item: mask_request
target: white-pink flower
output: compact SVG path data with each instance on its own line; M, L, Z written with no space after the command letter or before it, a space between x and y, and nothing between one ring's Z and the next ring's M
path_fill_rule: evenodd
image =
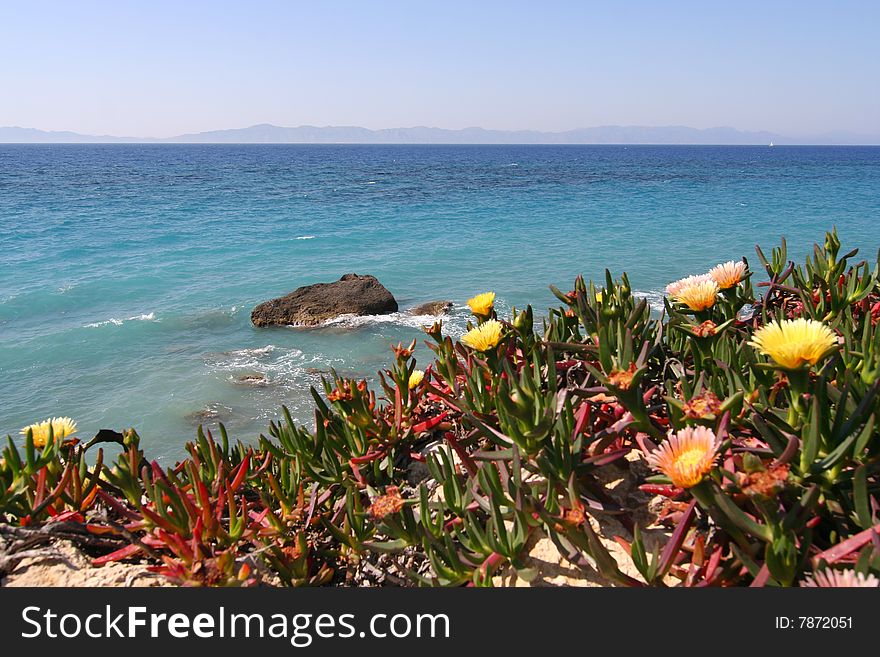
M683 278L673 282L667 285L666 290L667 294L672 297L677 297L683 289L703 283L709 282L715 280L708 274L703 274L699 275L694 275Z
M733 261L728 261L711 268L708 275L718 284L719 288L723 290L733 287L743 280L746 272L746 264L742 261L737 262Z
M873 588L880 587L880 579L871 574L867 575L862 574L850 569L844 570L833 570L829 568L823 571L817 571L807 577L800 583L800 587L845 588L864 587Z

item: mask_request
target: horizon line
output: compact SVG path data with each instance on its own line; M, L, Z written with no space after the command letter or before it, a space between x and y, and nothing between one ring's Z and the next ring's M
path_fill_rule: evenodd
M328 141L316 142L309 142L201 141L197 142L150 141L116 141L112 142L90 141L44 141L30 142L0 141L0 145L9 146L154 146L162 147L185 146L402 146L423 146L440 147L449 146L542 147L546 146L561 147L633 147L648 146L681 147L693 148L697 147L764 148L807 148L811 147L834 148L880 148L880 143L782 143L778 144L746 143L681 143L659 142L617 142L583 143L523 142L354 142L332 142Z
M47 130L17 125L0 127L0 143L89 144L177 144L181 143L254 144L303 144L470 145L735 145L814 145L867 146L880 145L880 135L862 134L844 130L833 130L811 135L786 135L764 130L742 130L729 126L697 128L679 124L657 126L608 124L557 131L546 131L534 129L500 129L471 126L463 128L443 128L421 125L375 129L354 125L315 125L281 126L270 123L258 123L243 127L188 132L165 137L142 137L79 133L71 130ZM314 130L320 134L288 134ZM253 134L240 140L235 138L249 131ZM352 130L352 135L332 134ZM718 141L703 141L714 137Z

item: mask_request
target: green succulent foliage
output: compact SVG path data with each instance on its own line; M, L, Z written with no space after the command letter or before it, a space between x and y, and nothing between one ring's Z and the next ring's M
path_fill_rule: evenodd
M636 294L626 274L594 282L578 277L567 294L551 286L561 305L536 318L532 306L513 312L496 347L480 354L448 337L441 321L425 330L433 357L421 383L410 388L416 344L393 346L394 358L375 387L333 373L314 390L314 426L300 426L286 409L253 444L231 441L221 426L217 438L200 428L183 461L167 468L148 460L134 430L81 443L50 440L38 450L31 435L9 440L0 460L0 521L36 526L62 514L119 547L106 560L147 555L173 580L186 584L243 585L272 579L293 587L337 583L375 555L392 555L398 574L421 586L490 586L501 567L527 581L537 575L528 553L535 540L549 539L573 568L623 586L794 585L814 569L848 566L864 574L880 574L880 556L870 536L880 521L880 291L877 262L856 261L832 230L800 266L790 261L785 241L767 255L757 247L761 272L752 272L744 259L742 281L719 292L712 306L697 312L667 298L659 312ZM824 322L841 342L811 367L785 371L749 343L756 327L796 316ZM680 489L668 472L647 471L644 459L674 431L711 430L718 441L716 458L699 483ZM673 514L669 526L645 527L648 511L637 487L666 498ZM620 524L619 543L634 567L628 569L599 527L612 519ZM116 442L120 451L109 464L94 445ZM636 487L623 497L612 483L625 479Z

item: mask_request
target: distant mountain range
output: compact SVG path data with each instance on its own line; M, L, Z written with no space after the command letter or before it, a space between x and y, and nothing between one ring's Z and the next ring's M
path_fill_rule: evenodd
M457 130L427 127L398 128L374 130L352 126L315 126L281 127L269 124L260 124L245 128L221 130L187 134L166 138L143 138L87 135L66 131L44 131L32 128L0 127L0 143L309 143L402 144L671 144L694 145L766 145L772 143L780 145L880 145L880 136L855 134L841 131L805 136L788 136L767 132L747 132L728 127L698 129L682 126L647 127L643 126L602 126L558 132L492 130L474 127Z

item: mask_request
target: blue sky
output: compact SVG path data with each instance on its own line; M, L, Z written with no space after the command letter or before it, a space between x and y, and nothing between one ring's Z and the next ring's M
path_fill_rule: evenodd
M160 136L268 122L283 125L360 125L371 128L428 125L437 127L560 130L606 124L729 126L794 135L840 130L880 135L880 2L872 0L812 2L544 1L278 1L183 1L49 2L30 0L0 4L0 124L115 135Z

